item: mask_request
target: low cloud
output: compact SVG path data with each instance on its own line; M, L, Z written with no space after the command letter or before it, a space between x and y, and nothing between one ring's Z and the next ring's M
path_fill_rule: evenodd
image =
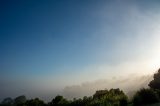
M75 98L82 98L84 96L90 96L94 94L96 90L109 89L114 88L118 88L122 89L130 98L134 93L134 92L141 88L146 88L148 87L148 83L152 80L152 75L141 76L135 75L129 75L128 77L118 78L114 77L111 79L107 79L99 80L92 82L87 82L80 84L82 85L77 85L69 86L65 87L62 93L65 97L70 99Z

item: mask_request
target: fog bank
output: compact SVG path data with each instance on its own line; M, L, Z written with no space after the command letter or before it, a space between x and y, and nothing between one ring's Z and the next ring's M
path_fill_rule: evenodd
M137 75L130 75L127 77L114 77L111 79L107 79L97 80L93 82L85 82L80 85L76 85L70 86L65 87L62 93L66 98L71 98L69 99L76 98L80 98L84 96L90 96L94 94L96 90L101 90L105 89L118 88L122 89L130 98L134 93L134 92L140 89L141 88L146 88L148 87L148 83L152 80L152 75L139 76Z

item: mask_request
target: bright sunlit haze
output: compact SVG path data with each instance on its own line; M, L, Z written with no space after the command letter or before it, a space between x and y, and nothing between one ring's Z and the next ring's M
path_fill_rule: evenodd
M126 93L135 89L131 86L125 87L129 84L133 84L137 90L141 86L147 87L147 83L151 78L151 77L160 67L160 1L156 0L77 0L16 0L0 0L0 7L0 56L0 100L5 97L11 96L12 97L23 94L29 97L40 97L47 101L58 94L63 94L66 98L81 97L85 95L91 95L95 90L115 87L119 87L125 90ZM119 85L119 82L125 80L127 81ZM133 80L134 77L137 80Z

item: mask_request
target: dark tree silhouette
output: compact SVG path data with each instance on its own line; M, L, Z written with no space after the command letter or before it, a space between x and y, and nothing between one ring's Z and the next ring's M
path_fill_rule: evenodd
M15 98L14 103L14 104L18 106L23 106L21 105L25 104L26 100L27 100L25 96L23 95L21 96L19 96Z
M64 97L59 95L55 97L49 104L51 106L67 106L69 104L67 100L64 98L62 98Z
M94 99L99 99L109 93L109 91L107 90L100 90L96 91L96 92L93 96Z
M5 98L2 102L3 105L11 105L15 102L14 101L12 98L8 97L9 98Z
M36 98L34 99L28 100L26 101L25 106L46 106L46 105L43 100L38 99L40 98Z
M64 97L59 95L52 99L54 100L50 101L52 102L46 103L38 98L32 99L27 100L25 96L19 96L12 100L11 98L7 98L3 100L0 104L0 106L127 106L128 102L127 96L126 96L122 90L118 89L112 89L108 90L101 90L97 91L94 95L89 97L85 96L82 98L76 99L75 97L73 100L69 100L65 98Z
M157 73L154 74L154 78L148 85L150 88L155 89L159 89L160 91L160 68Z
M133 102L134 106L140 106L148 104L156 103L159 102L159 98L157 93L152 89L143 89L145 88L142 89L137 92L136 93L133 98Z

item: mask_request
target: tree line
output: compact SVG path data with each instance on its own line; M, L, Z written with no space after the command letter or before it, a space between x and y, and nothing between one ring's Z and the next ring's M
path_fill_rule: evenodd
M121 90L119 88L115 89L109 89L111 90L104 89L106 90L100 90L96 91L93 95L89 97L85 96L82 98L78 98L80 99L74 98L73 100L69 100L60 95L58 95L49 102L47 103L42 100L38 98L31 99L27 99L24 95L20 96L17 97L13 99L9 97L4 99L0 104L0 106L141 106L143 105L156 103L160 102L160 68L157 73L154 74L154 79L148 84L149 86L149 88L144 88L137 91L133 97L134 98L128 99L128 98L126 94Z

